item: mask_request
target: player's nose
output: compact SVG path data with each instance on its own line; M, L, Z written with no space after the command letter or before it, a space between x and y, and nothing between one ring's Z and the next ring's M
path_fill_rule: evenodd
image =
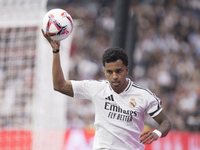
M116 74L114 71L112 78L115 80L118 78L117 72Z

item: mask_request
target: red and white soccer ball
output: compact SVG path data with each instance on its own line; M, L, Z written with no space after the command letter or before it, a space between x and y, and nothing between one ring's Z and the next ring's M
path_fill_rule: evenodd
M71 33L73 29L73 22L72 18L68 12L67 14L67 11L57 8L59 9L53 9L47 12L44 17L42 23L43 23L42 27L45 34L46 32L48 36L53 40L60 41L66 39Z

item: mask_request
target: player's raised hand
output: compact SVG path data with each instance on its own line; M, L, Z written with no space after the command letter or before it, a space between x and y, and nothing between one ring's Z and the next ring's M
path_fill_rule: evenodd
M55 41L50 38L46 33L45 34L42 28L41 30L42 32L44 37L47 39L51 46L53 50L54 51L59 49L60 47L60 41Z
M145 131L147 132L143 132L140 136L141 140L140 141L140 143L146 144L144 143L150 144L154 141L155 141L159 138L157 134L151 131Z

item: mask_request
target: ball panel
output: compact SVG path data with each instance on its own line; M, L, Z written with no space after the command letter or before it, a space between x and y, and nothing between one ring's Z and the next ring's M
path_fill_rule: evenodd
M73 21L70 15L65 10L59 9L53 9L46 13L43 19L43 31L49 35L51 39L56 40L63 40L68 37L71 33L73 29Z

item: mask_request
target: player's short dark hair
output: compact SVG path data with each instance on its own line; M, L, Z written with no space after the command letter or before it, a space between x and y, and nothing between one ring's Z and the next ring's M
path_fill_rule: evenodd
M117 47L111 47L113 48L108 48L104 53L102 59L103 65L105 68L105 63L115 62L116 61L120 59L121 61L122 59L123 64L126 66L128 66L128 57L125 51L124 50L124 49Z

